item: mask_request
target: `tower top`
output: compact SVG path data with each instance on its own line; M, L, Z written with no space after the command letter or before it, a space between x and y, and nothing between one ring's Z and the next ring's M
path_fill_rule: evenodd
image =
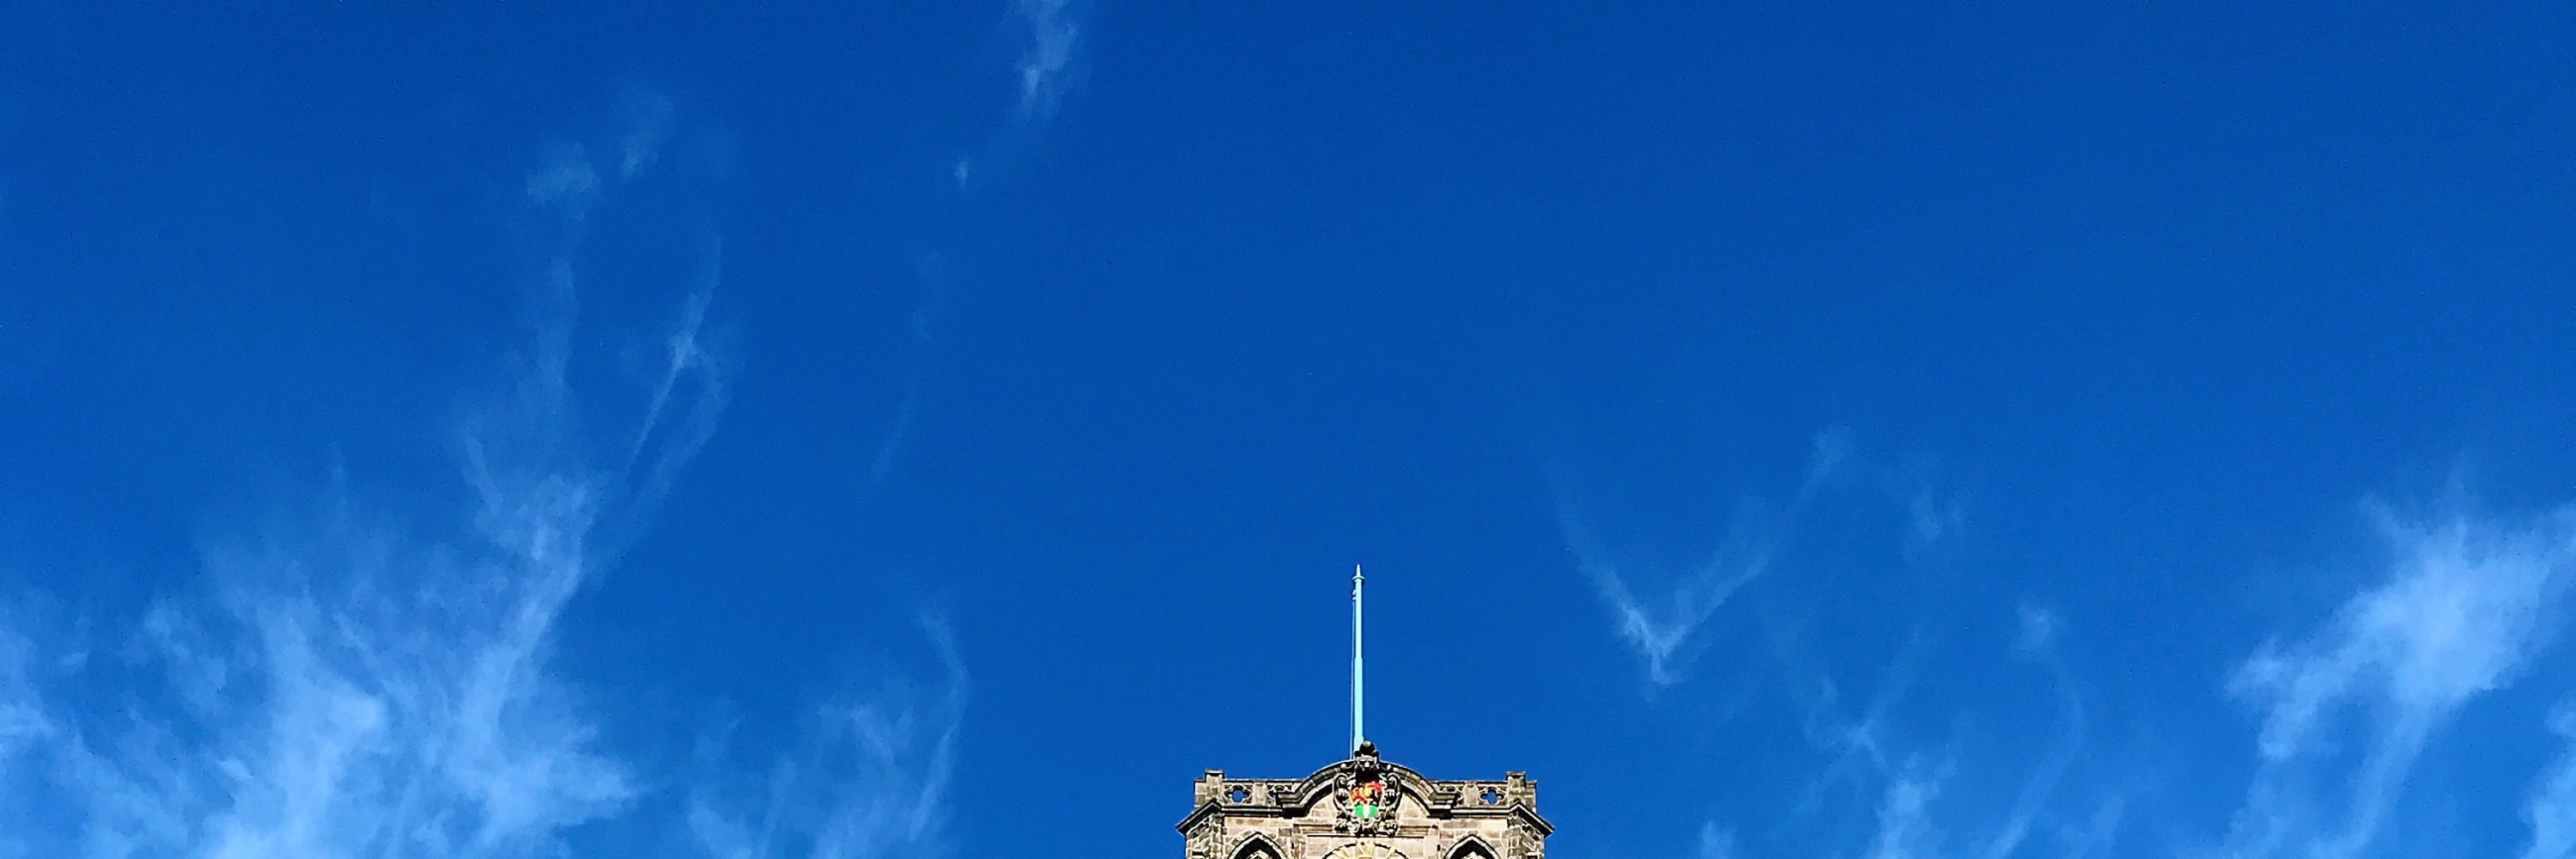
M1353 757L1327 766L1301 779L1249 779L1229 777L1221 770L1209 770L1194 784L1195 809L1176 827L1185 837L1187 859L1543 859L1544 842L1553 829L1535 810L1537 784L1519 771L1491 780L1431 780L1400 764L1380 760L1373 745L1365 745Z
M1543 859L1544 842L1553 828L1536 813L1536 783L1516 770L1497 780L1434 781L1382 757L1364 729L1364 574L1355 563L1351 583L1352 618L1350 755L1301 779L1240 779L1211 768L1194 785L1193 810L1176 826L1185 837L1188 859Z

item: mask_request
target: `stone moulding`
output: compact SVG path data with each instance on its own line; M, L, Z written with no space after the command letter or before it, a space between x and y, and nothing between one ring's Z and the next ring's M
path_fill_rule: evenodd
M1329 765L1302 779L1232 779L1219 770L1207 770L1194 786L1195 809L1175 826L1185 836L1202 831L1199 824L1232 818L1290 823L1300 830L1325 831L1313 824L1332 822L1339 811L1335 804L1352 778L1375 774L1384 780L1397 808L1410 806L1410 812L1399 815L1426 818L1432 823L1449 819L1505 818L1514 833L1543 840L1553 829L1535 810L1536 783L1517 771L1500 780L1431 780L1408 768L1366 754ZM1385 832L1413 828L1414 821L1406 820Z

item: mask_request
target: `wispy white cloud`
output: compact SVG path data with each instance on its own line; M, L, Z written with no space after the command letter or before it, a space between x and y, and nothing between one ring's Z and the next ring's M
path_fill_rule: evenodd
M1966 524L1965 502L1956 495L1941 495L1929 486L1918 486L1907 496L1904 503L1907 522L1904 550L1909 557L1917 557L1948 540L1954 539Z
M1011 68L1016 90L1007 122L978 150L971 148L950 160L945 169L956 190L966 193L1009 173L1021 154L1052 123L1085 74L1085 37L1081 5L1073 0L1011 0L1008 24L1025 41Z
M49 630L0 602L0 856L201 857L240 859L565 856L578 830L635 814L663 780L603 740L600 705L552 659L562 614L647 522L721 418L730 382L721 349L708 334L722 247L708 236L698 277L664 342L665 359L624 425L600 425L602 396L573 385L581 250L589 217L616 194L585 148L556 145L524 184L527 203L556 219L555 245L526 291L527 338L494 390L462 410L453 440L463 468L462 496L374 506L334 484L244 529L225 523L204 540L202 586L172 595L122 629L117 657L88 660L85 639ZM818 747L841 750L841 766L802 757L799 774L777 784L781 805L815 810L802 850L757 856L935 856L964 688L964 669L943 629L932 628L947 678L935 696L876 695L835 707L817 730ZM613 168L620 183L649 167L669 116L647 109L625 132Z
M619 112L626 129L620 140L621 157L618 172L621 179L631 179L658 161L661 148L669 141L675 129L676 108L671 98L659 91L641 87L628 89L620 98Z
M935 319L945 313L948 285L945 277L943 256L932 252L916 260L916 274L929 293L929 301L906 317L905 326L910 338L910 356L906 363L900 396L876 444L862 488L863 497L875 498L883 491L893 473L898 457L908 441L927 392L934 345Z
M1009 119L978 148L970 146L950 160L945 170L955 191L967 196L1008 174L1018 155L1039 138L1081 76L1083 35L1075 0L1012 0L1009 17L1013 28L1025 27L1027 41L1014 65L1018 92ZM934 341L954 286L944 274L944 255L950 248L937 248L916 259L918 278L926 299L905 316L904 323L912 338L901 396L880 434L861 488L862 497L874 498L884 491L917 420L929 388L928 378L936 354Z
M841 700L820 709L804 746L779 760L759 782L756 800L742 801L716 784L703 784L690 796L687 823L691 834L705 854L716 859L763 859L774 856L839 857L926 857L946 854L945 826L958 732L969 693L968 675L943 624L925 620L925 629L943 664L943 675L925 689L897 684L863 699Z
M2059 780L2085 751L2088 739L2086 712L2072 675L2057 650L2062 622L2054 612L2025 603L2018 611L2019 626L2015 650L2049 671L2060 707L2061 737L2058 745L2043 758L2017 792L2004 820L1979 853L1985 859L2006 859L2019 854L2036 823L2055 798Z
M1075 70L1081 33L1071 9L1071 0L1016 0L1018 18L1029 28L1030 43L1017 64L1019 79L1018 116L1024 121L1042 121L1051 117L1058 106Z
M559 142L550 146L545 156L545 165L531 174L524 183L524 195L533 205L558 207L566 218L576 220L586 216L590 208L602 198L603 190L601 180L589 157L586 147L576 142Z
M1694 855L1699 859L1737 859L1738 855L1735 835L1732 830L1722 828L1714 821L1703 823L1698 835L1698 840Z
M1985 759L1960 757L1957 747L1923 752L1893 716L1923 654L1920 630L1894 658L1873 661L1876 691L1849 711L1833 675L1777 617L1769 626L1791 701L1805 711L1806 740L1826 756L1777 829L1753 846L1821 855L2079 859L2200 844L2199 855L2241 859L2344 859L2387 854L2401 820L2414 763L2475 703L2511 688L2560 637L2576 598L2576 505L2527 514L2406 514L2374 505L2369 512L2389 558L2316 627L2274 636L2234 668L2222 690L2260 716L2251 779L2220 787L2242 791L2242 802L2216 821L2158 821L2154 833L2134 833L2141 780L2076 789L2091 758L2093 720L2065 655L2066 618L2029 604L2019 610L2013 650L2051 680L2057 711L2051 719L2019 719L2031 756ZM1737 529L1727 553L1679 578L1668 601L1638 587L1637 570L1614 564L1560 495L1560 524L1625 641L1636 648L1656 684L1678 683L1713 612L1772 563L1781 530ZM2531 832L2520 859L2576 859L2576 703L2563 703L2549 721L2564 747L2537 775L2521 810ZM1909 486L1892 497L1903 506L1907 552L1954 534L1962 521L1959 499ZM1712 822L1703 826L1694 851L1705 856L1732 856L1739 848L1735 833ZM1830 793L1851 803L1822 835L1825 845L1798 843ZM1811 466L1807 490L1784 508L1793 514L1825 469ZM1987 792L2000 773L2014 775L2006 792Z
M46 823L48 809L6 801L12 798L40 796L39 791L51 789L36 766L29 765L44 746L56 739L58 733L39 695L34 665L37 655L33 642L18 631L4 601L0 601L0 859L45 855L31 832Z
M2388 567L2313 632L2273 639L2237 668L2226 687L2233 696L2256 705L2263 720L2255 750L2257 770L2215 853L2233 859L2345 859L2377 854L2414 762L2468 704L2509 687L2556 636L2576 577L2576 507L2533 516L2409 518L2378 508L2373 516L2391 553ZM2101 856L2116 844L2129 804L2119 795L2095 800L2088 810L2069 812L2060 784L2087 748L2087 713L2057 644L2064 638L2064 620L2053 612L2026 606L2020 611L2016 650L2050 672L2061 708L2057 746L2033 764L2008 804L1991 807L1983 820L1975 807L1938 808L1947 776L1961 760L1898 753L1879 725L1886 689L1867 713L1835 730L1810 729L1811 739L1833 754L1827 778L1881 778L1873 835L1863 854L1878 859L1923 856ZM2569 751L2543 771L2523 812L2533 833L2521 859L2567 859L2576 853L2576 751ZM2576 704L2558 709L2550 725L2576 747ZM1811 707L1830 715L1834 697L1829 681Z
M2380 508L2375 516L2394 560L2378 583L2347 601L2321 629L2300 638L2267 642L2236 671L2227 688L2236 696L2257 706L2263 718L2257 748L2261 767L2224 845L2230 857L2290 856L2341 859L2369 852L2420 753L2471 701L2508 686L2552 636L2576 562L2576 509L2561 509L2527 519L2454 516L2417 522Z
M1595 539L1571 500L1561 493L1557 503L1558 523L1582 571L1591 579L1599 597L1611 613L1619 636L1640 653L1650 683L1667 686L1683 680L1698 647L1697 633L1738 590L1768 572L1801 514L1849 452L1848 435L1837 428L1815 436L1805 480L1785 509L1774 517L1737 523L1710 559L1671 578L1669 595L1641 597L1614 551Z
M2107 854L2112 848L2127 814L2128 801L2124 797L2113 796L2097 802L2090 814L2079 820L2070 820L2055 828L2057 849L2052 855L2066 859L2086 859Z
M7 624L0 622L0 771L32 744L51 733L51 726L39 704L29 666L34 659L33 644Z
M1830 756L1815 779L1807 786L1796 809L1801 815L1813 811L1829 789L1841 784L1870 779L1885 780L1896 778L1900 762L1886 742L1887 722L1915 678L1928 647L1928 637L1918 634L1909 637L1903 649L1889 661L1865 708L1856 717L1845 717L1841 709L1841 688L1822 668L1791 657L1800 646L1785 635L1774 635L1773 646L1784 664L1802 663L1791 669L1791 695L1807 713L1802 728L1810 745Z
M2086 857L2107 848L2120 821L2118 799L2092 811L2069 813L2060 784L2089 751L2089 723L2083 697L2059 651L2066 622L2054 612L2027 603L2017 611L2013 654L2045 670L2056 694L2054 716L2014 716L2014 722L2055 731L2053 742L2033 730L2031 740L2049 742L2045 754L1962 758L1953 744L1929 748L1903 735L1899 707L1931 652L1932 636L1918 632L1880 669L1878 684L1857 712L1845 711L1839 687L1794 638L1776 632L1772 642L1784 666L1792 702L1806 712L1804 731L1809 745L1826 756L1773 836L1779 838L1816 817L1834 795L1870 801L1868 839L1854 854L1879 859L1902 857L1951 857L1993 859L2028 856ZM1951 782L1963 774L1986 784L2005 776L2019 782L2006 803L1952 791ZM1827 826L1827 840L1838 840L1852 828L1840 823Z
M872 496L881 491L890 477L898 455L907 441L918 410L924 382L920 370L907 375L903 394L871 459L865 484L866 494Z
M2252 776L2234 813L2213 827L2166 822L2167 838L2198 841L2177 829L2215 830L2214 849L2184 853L2243 859L2342 859L2387 854L2414 764L2475 703L2511 688L2558 640L2576 589L2576 505L2527 515L2404 515L2380 506L2370 510L2390 560L2312 630L2272 638L2235 668L2224 690L2260 715ZM2019 610L2015 652L2047 671L2057 693L2057 738L2045 755L2024 762L2018 788L1996 801L1955 790L1954 773L1992 774L1999 763L1910 750L1885 718L1911 675L1902 654L1881 675L1878 691L1857 714L1840 712L1835 684L1819 667L1796 662L1794 642L1774 641L1790 671L1792 698L1808 710L1808 740L1829 756L1794 816L1808 816L1826 785L1856 783L1874 786L1867 839L1841 849L1866 857L2094 857L2147 849L2121 831L2131 821L2131 796L2066 790L2064 783L2088 755L2090 718L2062 651L2067 621L2052 610L2026 605ZM2548 722L2563 746L2535 778L2521 812L2531 830L2520 859L2576 859L2576 703L2562 702Z
M706 315L722 273L722 240L706 232L699 237L699 273L676 324L666 338L662 374L651 391L642 420L638 422L619 473L627 477L626 491L633 507L622 531L613 533L599 551L603 562L614 563L637 537L662 498L667 496L681 471L711 437L729 398L726 358L711 332ZM670 412L675 403L680 405L677 415Z
M2520 859L2569 859L2576 856L2576 697L2561 701L2552 713L2549 728L2563 743L2560 753L2544 773L2526 805L2524 816L2531 829L2530 843Z
M90 701L48 700L22 670L8 677L10 723L46 732L44 782L71 797L79 830L59 836L88 856L322 857L537 856L559 853L567 830L623 811L640 792L632 768L599 746L597 721L548 658L565 604L603 564L603 531L633 524L651 510L719 415L724 379L699 375L679 427L665 426L668 381L641 421L623 468L580 455L580 430L565 367L575 317L573 247L557 248L531 307L531 342L499 396L468 410L456 440L465 462L467 526L459 532L376 515L344 496L285 512L260 531L208 540L203 597L165 601L134 626L132 662L162 678L120 717ZM563 219L567 244L605 192L581 148L561 145L527 182L528 199ZM713 281L703 283L676 343L692 340ZM715 366L691 354L675 358L675 369ZM29 647L21 635L8 648L21 664Z
M1931 859L1939 856L1940 833L1930 820L1930 804L1939 793L1941 781L1947 776L1946 767L1936 767L1917 761L1906 764L1886 785L1876 815L1876 831L1865 855L1871 859Z

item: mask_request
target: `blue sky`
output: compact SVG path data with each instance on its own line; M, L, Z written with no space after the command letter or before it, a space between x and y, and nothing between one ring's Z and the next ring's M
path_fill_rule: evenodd
M1297 777L1345 754L1347 572L1371 570L1370 737L1433 777L1535 776L1560 858L2576 857L2576 307L2576 15L2564 6L1498 4L1470 9L1020 0L728 10L569 4L398 10L362 4L230 15L33 2L0 11L0 857L1169 856L1198 771Z

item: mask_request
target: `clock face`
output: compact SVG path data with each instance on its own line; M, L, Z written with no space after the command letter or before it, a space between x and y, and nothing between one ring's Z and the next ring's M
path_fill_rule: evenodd
M1404 855L1386 843L1374 841L1354 841L1341 846L1328 853L1328 859L1407 859Z

